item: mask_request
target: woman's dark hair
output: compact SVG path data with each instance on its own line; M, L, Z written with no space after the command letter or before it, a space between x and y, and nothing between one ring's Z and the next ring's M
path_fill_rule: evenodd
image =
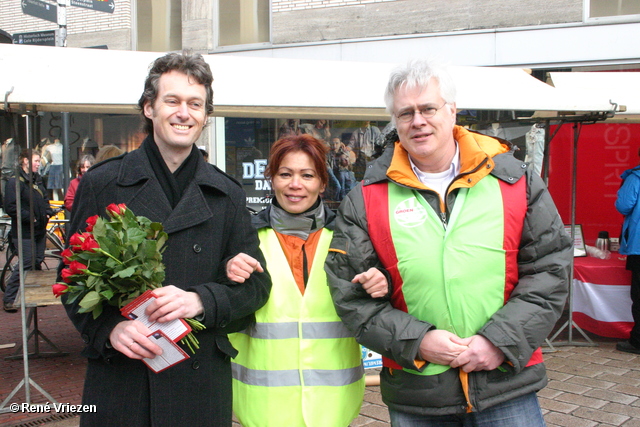
M275 176L285 156L292 152L301 152L305 153L310 157L316 171L323 185L327 188L329 177L326 162L326 157L328 149L324 143L308 134L290 135L282 138L275 142L271 148L269 159L265 172L265 176L270 179Z
M22 165L22 161L25 159L33 158L34 155L39 155L37 156L41 157L41 153L37 150L33 149L24 149L19 153L18 162L20 166Z
M138 102L144 121L144 131L149 134L153 134L153 121L144 115L144 107L147 102L152 106L154 105L158 94L159 80L162 75L172 71L178 71L194 79L199 84L204 85L207 95L205 106L206 116L212 115L213 109L213 92L212 88L213 76L209 65L200 54L194 54L184 50L182 53L169 53L155 60L150 67L149 73L145 81L144 90Z
M90 154L86 154L82 156L81 156L77 163L76 168L76 172L79 176L81 173L81 169L86 162L88 162L91 166L96 163L94 156Z

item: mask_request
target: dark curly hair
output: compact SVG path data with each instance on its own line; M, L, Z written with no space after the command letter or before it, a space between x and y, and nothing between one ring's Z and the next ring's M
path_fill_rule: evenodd
M212 87L213 77L209 64L204 59L202 55L192 53L188 51L184 51L181 53L169 53L155 60L151 65L148 76L145 81L144 90L138 102L138 106L141 111L144 122L144 131L150 134L153 134L153 121L144 115L144 107L147 102L153 106L157 98L159 82L160 77L164 74L173 71L179 71L194 79L198 83L204 85L206 90L207 96L205 107L206 115L211 115L213 111L213 91Z

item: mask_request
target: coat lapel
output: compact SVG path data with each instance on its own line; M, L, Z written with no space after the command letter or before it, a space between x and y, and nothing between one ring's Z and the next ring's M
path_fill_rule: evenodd
M119 200L121 200L129 206L135 214L145 216L154 221L161 222L168 234L195 226L212 218L213 213L203 190L208 187L224 194L228 193L227 184L220 175L221 173L202 159L198 160L196 173L193 180L188 186L175 209L172 208L152 169L148 158L143 150L138 149L124 157L119 174L118 183Z

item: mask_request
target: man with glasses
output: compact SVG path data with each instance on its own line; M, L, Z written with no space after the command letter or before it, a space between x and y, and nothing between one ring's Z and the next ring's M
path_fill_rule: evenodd
M393 426L544 426L536 393L548 383L540 347L560 316L566 299L572 250L570 239L542 180L514 157L508 143L456 126L455 86L446 69L423 61L415 61L391 73L385 96L386 106L397 129L398 141L368 168L363 181L342 202L326 267L333 299L340 317L362 345L382 354L381 389ZM386 276L389 287L383 286L382 276Z

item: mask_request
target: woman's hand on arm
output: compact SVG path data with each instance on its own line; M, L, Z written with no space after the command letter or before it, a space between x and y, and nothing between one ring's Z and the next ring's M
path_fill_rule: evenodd
M227 277L232 281L239 283L244 283L254 271L265 272L259 261L247 254L243 253L240 253L227 262L226 269Z
M353 283L361 283L364 290L373 298L378 298L386 296L388 292L388 284L387 279L383 273L378 269L373 267L368 270L353 277L351 281Z

